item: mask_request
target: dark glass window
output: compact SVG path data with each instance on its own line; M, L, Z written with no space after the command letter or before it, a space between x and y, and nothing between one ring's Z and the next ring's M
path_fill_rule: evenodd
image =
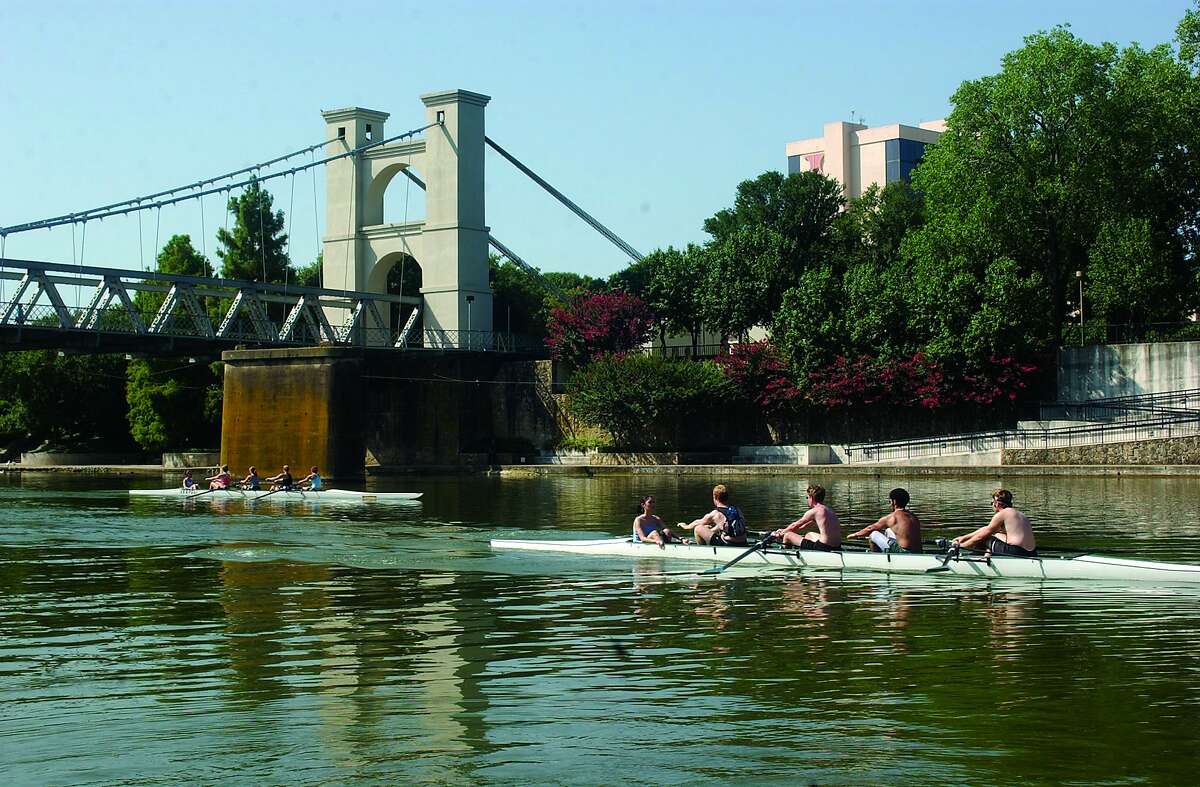
M924 156L925 144L918 141L905 139L894 139L885 141L886 184L899 180L909 181L913 169L920 163Z
M793 174L802 172L802 156L798 155L793 156L788 156L788 173Z

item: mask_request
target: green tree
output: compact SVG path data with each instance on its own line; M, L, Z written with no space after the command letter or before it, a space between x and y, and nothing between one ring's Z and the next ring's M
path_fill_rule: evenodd
M1192 8L1187 11L1178 26L1176 39L1178 44L1180 60L1186 64L1194 71L1200 71L1200 0L1195 0Z
M312 262L295 269L292 278L293 282L299 286L318 288L322 286L323 280L323 251Z
M762 225L741 227L707 247L703 256L705 267L699 313L704 325L726 337L742 336L755 326L769 324L780 303L782 292L795 278L787 263L793 250L793 244L773 229Z
M545 338L549 309L546 285L534 274L512 262L493 255L490 259L493 296L493 320L494 330Z
M694 447L699 433L688 427L728 402L733 395L731 384L718 366L711 361L669 360L654 355L633 354L624 356L606 356L589 363L574 374L568 384L568 406L571 413L583 421L603 428L612 434L618 446L630 448Z
M213 402L219 402L219 377L214 365L194 363L179 359L138 360L129 362L126 383L127 416L130 433L139 446L148 451L160 451L166 448L208 448L219 444L219 413L213 413Z
M1169 259L1151 236L1150 223L1145 220L1118 217L1103 224L1090 252L1086 285L1088 309L1108 323L1139 324L1177 320L1186 302L1187 290L1181 288L1179 279Z
M704 222L704 228L718 245L732 239L737 233L767 228L788 241L786 263L796 275L820 258L834 236L834 221L845 204L841 186L834 180L816 171L784 175L775 171L770 171L752 180L743 181L737 188L734 207L720 211Z
M1198 208L1196 82L1165 46L1146 51L1132 45L1121 53L1111 44L1091 45L1076 38L1064 27L1026 37L1024 47L1005 56L1000 74L964 83L955 94L947 131L914 174L914 188L924 193L927 223L905 240L906 251L981 282L990 263L1003 257L1013 262L1022 280L1036 274L1049 290L1048 319L1036 318L1055 340L1072 296L1075 270L1085 270L1099 228L1113 215L1140 215L1151 223L1153 237L1177 271L1186 270L1190 231Z
M643 258L641 265L646 277L642 297L656 316L660 344L664 345L667 332L690 335L694 354L698 345L702 323L701 306L704 301L708 260L704 248L690 244L681 251L669 246L666 250L655 250Z
M256 179L239 195L230 197L226 206L235 219L232 231L218 228L217 237L221 247L217 252L222 260L221 276L225 278L283 284L289 276L290 264L286 253L287 236L284 232L285 220L283 211L273 211L273 198Z
M124 450L129 444L124 419L124 406L120 381L124 375L126 362L121 355L60 355L54 351L0 352L0 434L9 438L26 436L33 445L45 441L67 445L96 444L107 450Z
M188 234L177 234L172 236L158 253L156 259L156 271L160 273L198 277L210 277L213 273L208 259L195 249ZM143 317L148 326L167 296L163 293L139 291L133 297L136 308Z

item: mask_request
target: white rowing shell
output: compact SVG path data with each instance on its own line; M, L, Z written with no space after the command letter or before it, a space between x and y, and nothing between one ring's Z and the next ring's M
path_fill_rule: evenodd
M171 497L186 499L202 496L211 499L238 499L253 500L270 495L272 500L300 500L311 501L328 500L369 502L410 501L420 498L423 493L412 493L402 492L388 493L333 489L324 489L316 492L309 490L272 491L268 489L253 491L237 489L213 490L199 488L189 489L177 487L165 489L129 489L130 496Z
M984 560L982 556L964 555L945 563L949 573L963 576L992 578L1076 579L1176 583L1200 583L1200 566L1184 564L1121 559L1094 555L1029 558L1002 556ZM773 547L755 552L739 562L738 566L771 565L807 568L918 574L942 566L946 553L894 554L851 551L837 552L802 551ZM744 553L748 547L668 544L664 549L653 543L635 542L629 537L595 540L491 540L492 549L565 552L580 554L676 559L724 563Z

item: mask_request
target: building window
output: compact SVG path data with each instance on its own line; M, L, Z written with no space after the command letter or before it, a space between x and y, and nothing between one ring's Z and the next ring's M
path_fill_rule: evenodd
M922 161L925 150L925 144L918 141L906 139L893 139L885 141L886 184L900 180L909 181L911 177L911 171Z
M788 174L795 174L803 171L802 164L802 157L798 155L788 156Z

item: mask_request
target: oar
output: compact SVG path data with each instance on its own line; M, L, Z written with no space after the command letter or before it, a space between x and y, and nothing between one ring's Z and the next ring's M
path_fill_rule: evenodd
M773 534L768 533L764 538L736 557L724 565L698 572L698 575L712 575L719 574L737 563L751 554L767 546L773 539Z
M266 494L253 499L256 501L264 499L278 492L285 491L289 491L284 488L280 488L272 490Z

